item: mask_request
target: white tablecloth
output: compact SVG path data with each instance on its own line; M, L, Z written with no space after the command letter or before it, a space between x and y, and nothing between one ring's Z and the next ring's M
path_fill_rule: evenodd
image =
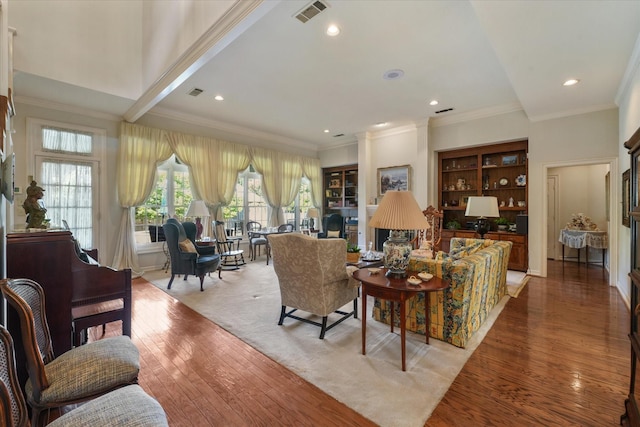
M558 240L564 245L571 248L575 248L579 249L587 247L591 247L601 249L606 249L608 246L608 239L606 231L596 231L576 230L562 229Z

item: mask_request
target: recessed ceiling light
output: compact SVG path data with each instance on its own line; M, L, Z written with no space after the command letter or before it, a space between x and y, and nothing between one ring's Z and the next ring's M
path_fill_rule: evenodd
M388 71L383 74L383 78L386 80L391 80L398 79L404 76L404 71L400 69L394 69Z
M217 95L213 98L218 101L223 101L224 99L224 97L220 95Z
M581 81L578 79L567 79L563 84L563 86L571 86L575 85Z
M325 129L324 132L324 133L328 133L331 131L329 129Z
M433 106L438 105L438 101L437 100L433 100L431 101L430 101L429 105Z
M328 26L326 32L327 35L333 37L338 35L339 33L340 35L340 28L336 25L332 24Z

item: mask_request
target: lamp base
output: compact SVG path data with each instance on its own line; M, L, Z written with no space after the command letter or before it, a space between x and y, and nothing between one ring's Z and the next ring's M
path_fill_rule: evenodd
M406 273L412 248L412 245L410 244L403 231L392 230L388 239L383 244L384 266L389 270L386 274L387 277L401 278L406 277Z
M478 217L476 221L476 231L480 236L481 239L483 239L485 234L489 231L489 228L488 219L484 217Z

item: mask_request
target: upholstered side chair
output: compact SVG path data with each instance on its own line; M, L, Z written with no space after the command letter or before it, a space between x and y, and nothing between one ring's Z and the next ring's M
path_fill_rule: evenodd
M168 425L164 411L158 402L144 392L139 385L130 385L121 388L92 400L58 418L47 426L55 427L108 426L164 427ZM12 337L6 329L0 324L0 425L11 427L27 427L29 423L27 406L18 379L15 367L15 353Z
M171 277L167 287L170 290L176 275L184 275L184 281L190 275L194 275L200 279L200 290L203 291L204 276L211 272L218 270L219 279L221 278L220 259L220 254L203 255L201 256L192 241L188 238L185 230L181 223L176 220L172 219L167 221L163 226L170 255L171 261Z
M42 426L50 409L87 401L121 387L136 383L140 367L138 349L127 335L107 338L74 348L55 358L45 312L45 297L42 287L31 279L5 279L0 282L0 290L11 307L15 309L20 320L20 326L29 379L25 387L25 393L32 412L32 426Z
M344 238L344 218L339 214L333 213L323 218L323 231L318 234L317 238Z
M253 234L253 232L259 231L263 228L260 223L255 221L249 221L246 225L246 229L248 237L249 242L250 258L252 261L256 259L257 252L261 246L267 246L267 240L265 236L257 234Z
M346 241L342 239L318 239L298 233L284 233L282 234L272 234L268 236L273 256L273 265L278 278L282 303L279 325L288 317L321 327L319 339L323 339L327 331L352 316L357 319L357 304L358 290L360 283L350 276L357 267L346 267ZM321 317L321 323L294 315L297 310L305 311ZM340 317L328 326L328 316L336 312ZM348 313L339 309L344 306L353 301L353 310ZM292 308L287 312L287 307Z

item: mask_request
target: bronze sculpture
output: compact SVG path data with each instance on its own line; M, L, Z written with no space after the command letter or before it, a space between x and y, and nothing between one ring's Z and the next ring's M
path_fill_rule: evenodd
M46 208L44 206L39 200L43 198L43 193L45 190L41 187L37 185L36 181L32 181L30 185L27 189L27 197L23 204L23 207L27 216L27 228L46 228L45 221Z

